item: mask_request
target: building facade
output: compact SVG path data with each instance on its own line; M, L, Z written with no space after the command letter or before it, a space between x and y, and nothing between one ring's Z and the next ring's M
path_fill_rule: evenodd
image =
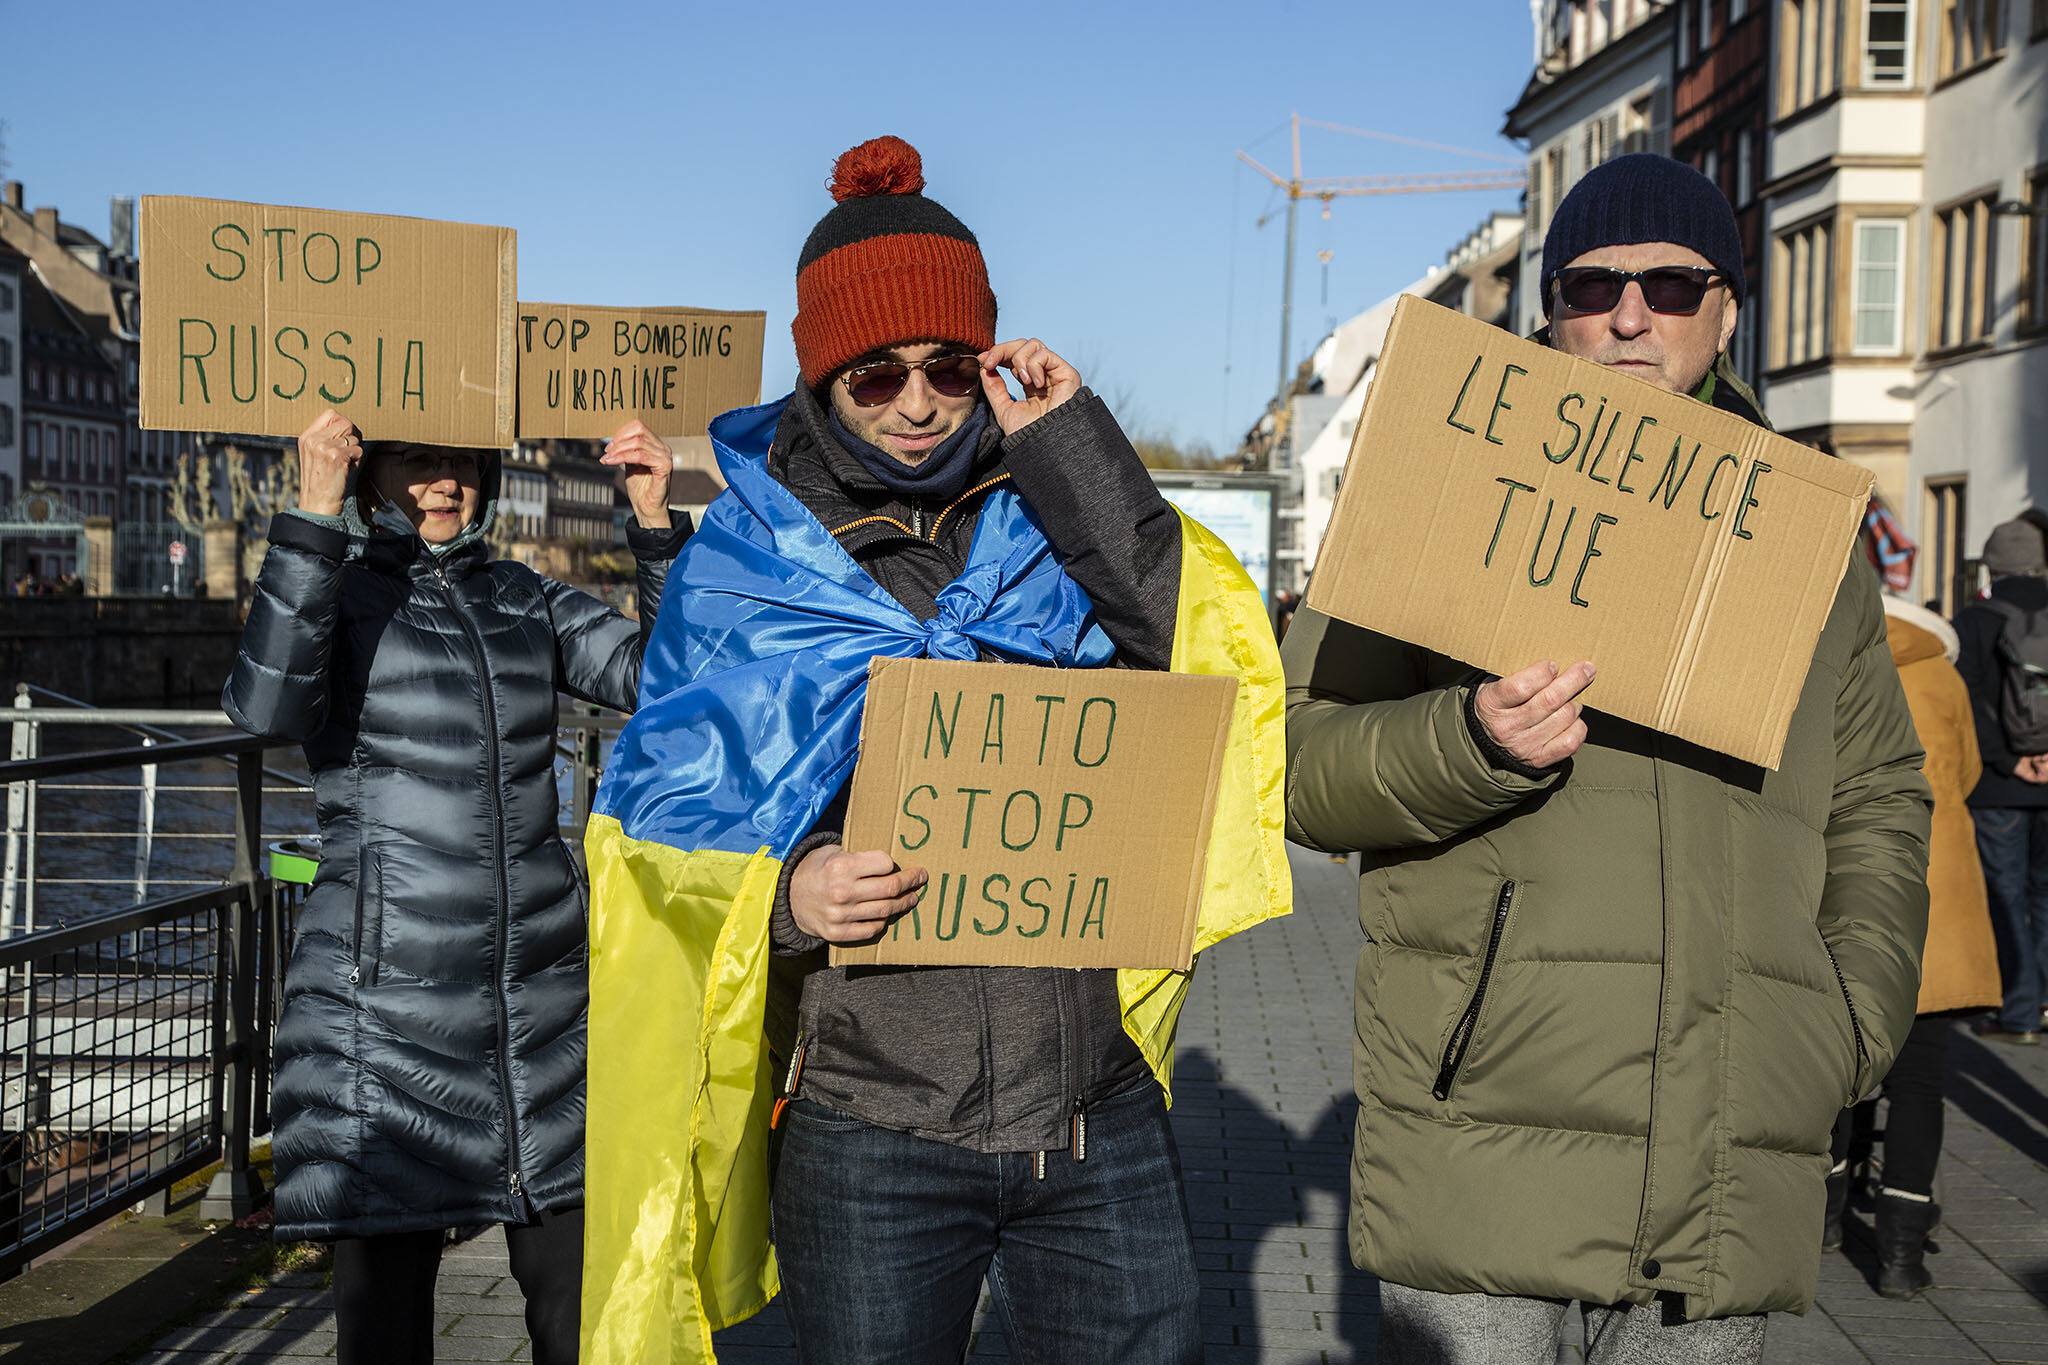
M1990 528L2028 505L2048 505L2048 458L2037 432L2048 415L2048 274L2043 267L2048 209L2048 5L2034 0L1778 0L1770 62L1774 123L1766 198L1769 303L1765 337L1767 410L1780 430L1874 470L1879 494L1920 547L1911 594L1951 613L1976 590L1974 558Z
M1933 68L1926 104L1922 205L1908 225L1907 242L1921 244L1919 267L1909 271L1907 313L1921 335L1912 381L1913 411L1900 509L1920 545L1917 599L1939 601L1951 610L1976 589L1975 558L1991 528L2027 506L2048 507L2048 4L2040 0L1950 0L1920 7L1904 60Z
M27 489L45 489L86 518L113 517L118 505L129 419L117 367L106 357L89 329L43 282L42 273L32 265L22 283L22 482ZM10 582L25 572L45 580L88 572L73 541L9 538L4 544L5 564L0 566Z
M1774 0L1679 0L1673 15L1672 155L1694 166L1719 186L1734 208L1742 241L1747 292L1729 350L1736 372L1754 386L1761 380L1761 339L1768 311L1763 188L1766 152L1772 119L1769 72Z
M22 391L23 366L21 326L22 318L22 281L29 264L27 258L0 243L0 507L11 507L21 487L21 455L23 422Z
M1504 134L1525 142L1529 152L1524 229L1514 276L1513 327L1524 336L1544 326L1540 272L1543 241L1557 205L1586 171L1619 154L1637 151L1671 151L1672 46L1675 16L1671 0L1532 0L1536 53L1533 75L1507 115Z

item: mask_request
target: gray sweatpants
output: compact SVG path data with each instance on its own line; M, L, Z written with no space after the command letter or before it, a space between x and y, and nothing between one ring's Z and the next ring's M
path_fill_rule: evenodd
M1382 1365L1549 1365L1556 1360L1560 1334L1570 1303L1560 1300L1427 1291L1382 1281L1379 1359ZM1666 1323L1663 1302L1646 1305L1582 1306L1589 1365L1757 1365L1763 1354L1765 1315Z

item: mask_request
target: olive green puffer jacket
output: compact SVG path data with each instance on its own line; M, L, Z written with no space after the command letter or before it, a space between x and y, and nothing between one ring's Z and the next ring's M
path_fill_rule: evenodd
M1913 1019L1927 904L1924 876L1930 805L1917 739L1889 653L1874 575L1852 561L1821 638L1775 773L1602 714L1588 713L1590 739L1562 771L1536 780L1494 767L1477 747L1464 710L1473 673L1448 659L1303 610L1287 635L1289 837L1322 851L1362 851L1355 1080L1360 1100L1352 1165L1351 1254L1358 1265L1396 1283L1436 1291L1575 1298L1602 1304L1682 1294L1688 1318L1808 1308L1815 1289L1830 1131L1839 1110L1879 1082Z

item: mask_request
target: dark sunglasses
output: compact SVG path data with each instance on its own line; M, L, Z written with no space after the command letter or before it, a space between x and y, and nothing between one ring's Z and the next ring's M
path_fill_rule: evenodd
M414 445L405 448L398 456L398 464L407 482L419 482L439 479L444 473L460 480L474 480L479 473L480 461L477 452L469 449Z
M1618 306L1629 282L1639 283L1646 305L1655 313L1686 315L1697 313L1712 282L1728 278L1723 272L1699 267L1663 266L1630 273L1607 267L1565 267L1554 272L1558 303L1573 312L1593 314L1610 312Z
M907 384L911 370L922 370L932 388L941 395L951 398L965 397L977 391L980 385L981 368L977 356L970 354L947 354L916 362L883 361L856 366L846 371L842 377L852 401L860 407L878 406L893 400Z

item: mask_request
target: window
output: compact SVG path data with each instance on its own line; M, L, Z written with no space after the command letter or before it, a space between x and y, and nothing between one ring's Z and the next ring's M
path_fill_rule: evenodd
M1943 78L1971 67L1996 55L2003 47L2003 0L1943 0L1942 22L1940 27L1938 76Z
M2030 28L2030 38L2038 38L2048 35L2048 0L2032 0ZM4 292L4 286L0 286L0 292Z
M1622 150L1629 153L1646 152L1669 153L1669 87L1660 87L1631 101L1622 117Z
M84 477L95 480L99 473L99 432L88 429L85 433L84 450Z
M15 306L15 296L13 288L10 284L0 281L0 311L12 311ZM2040 7L2037 2L2037 12Z
M1542 222L1542 231L1547 232L1549 221L1565 191L1565 149L1561 145L1552 147L1544 155L1543 182L1545 191Z
M1990 250L1993 196L1988 194L1935 210L1933 217L1931 319L1931 350L1942 350L1988 339L1992 327L1994 283Z
M1912 26L1912 0L1865 0L1863 53L1861 84L1872 87L1907 85L1911 79L1910 42Z
M13 373L13 364L12 345L10 341L4 338L0 338L0 376L5 376Z
M9 447L13 444L14 413L10 404L0 404L0 448Z
M42 473L42 451L41 440L42 428L39 423L29 422L24 424L23 446L24 472L26 477L40 477Z
M1692 48L1693 29L1690 14L1682 2L1678 10L1676 26L1676 63L1680 70L1690 64L1693 55ZM1704 11L1706 0L1697 0Z
M1829 328L1830 272L1832 224L1820 222L1781 236L1775 246L1772 289L1772 351L1774 368L1800 365L1825 357L1829 352Z
M1699 168L1702 174L1718 187L1720 183L1720 162L1717 148L1710 146L1702 152Z
M1736 138L1735 191L1734 204L1738 209L1747 207L1752 200L1754 192L1753 144L1751 130L1745 129L1738 133Z
M65 398L74 403L79 401L79 374L74 370L66 370L64 377Z
M1859 355L1891 355L1899 353L1903 344L1903 261L1907 224L1897 220L1868 220L1855 223L1854 278L1852 300L1852 353Z
M65 452L65 477L76 480L79 476L80 462L80 431L75 425L66 429Z
M1838 85L1838 35L1841 0L1781 0L1780 70L1778 111L1781 116L1789 115L1835 93Z
M1698 0L1698 30L1697 45L1702 56L1713 45L1712 20L1712 0Z
M1731 27L1745 16L1748 9L1747 0L1729 0L1728 23Z
M1966 479L1960 477L1926 481L1922 532L1928 554L1921 590L1931 608L1948 618L1974 595L1974 583L1965 582L1965 564L1960 548L1965 531Z
M2026 181L2026 199L2030 212L2025 222L2019 290L2021 327L2028 330L2048 329L2048 166L2035 168Z
M33 397L40 397L42 393L42 370L40 366L34 365L27 365L25 375L28 393Z

